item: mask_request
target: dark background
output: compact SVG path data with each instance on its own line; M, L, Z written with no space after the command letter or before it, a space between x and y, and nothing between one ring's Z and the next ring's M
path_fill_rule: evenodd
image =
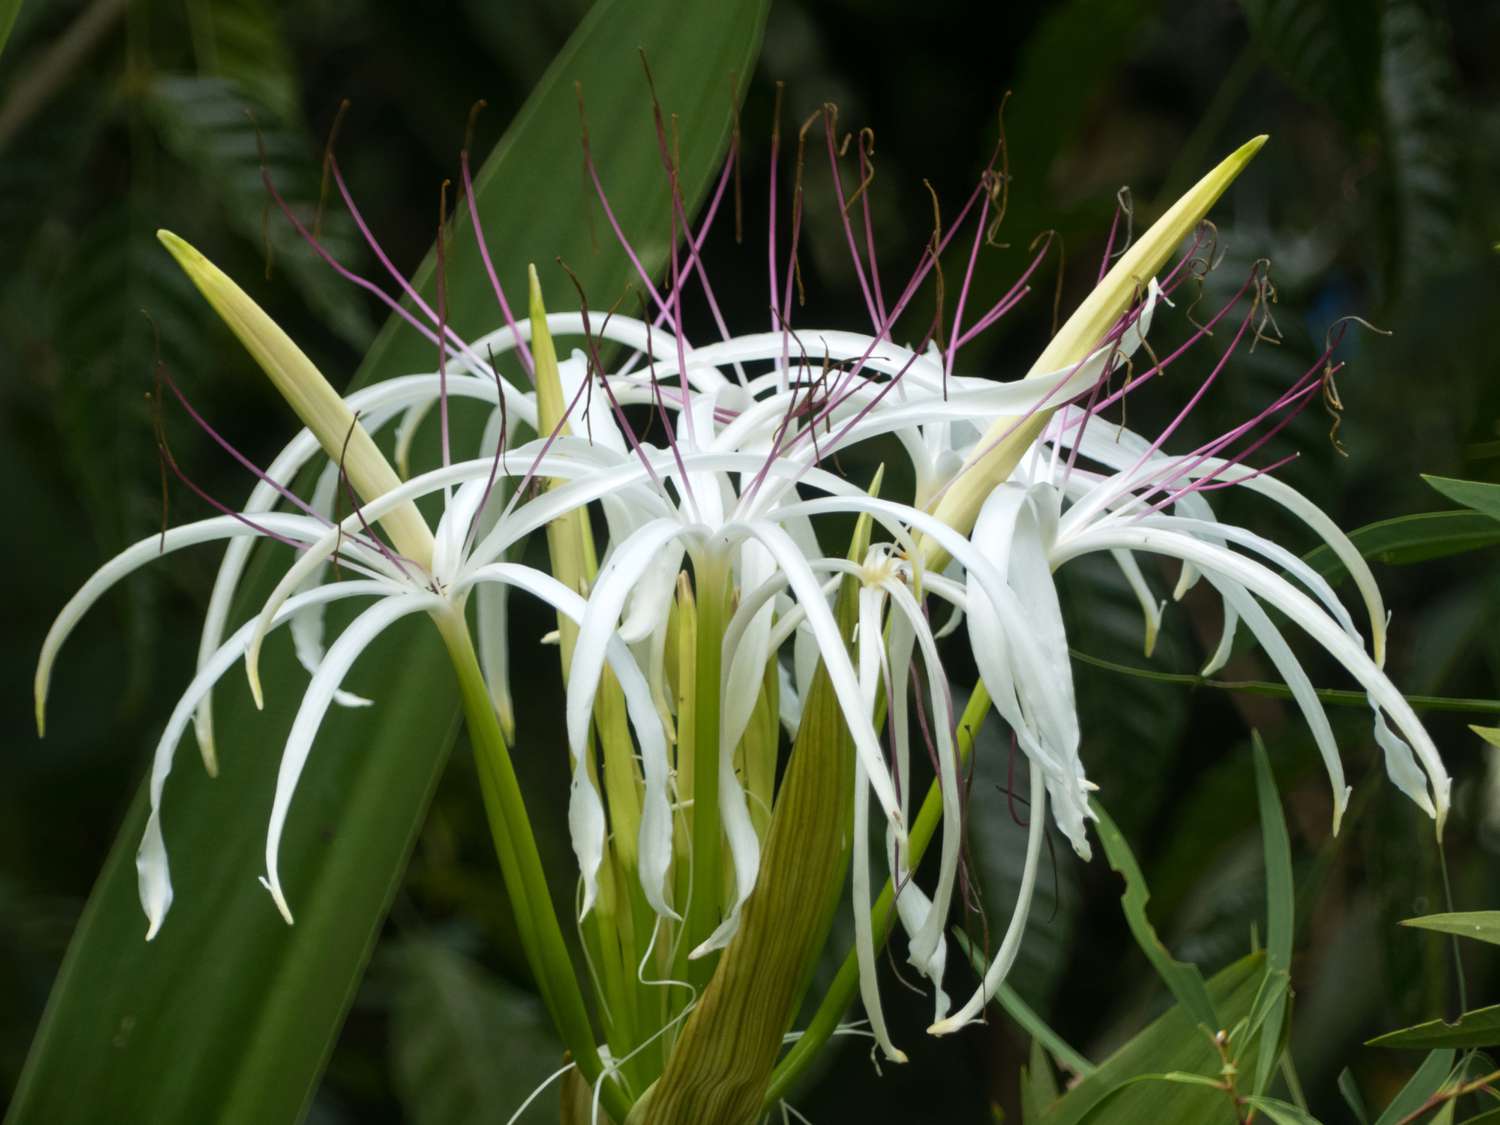
M142 574L94 614L70 649L69 694L44 745L33 734L29 688L35 654L53 613L105 556L161 526L161 487L147 404L156 345L195 400L245 452L264 461L287 433L288 417L150 237L163 224L186 234L237 277L263 268L265 199L246 105L253 105L277 181L292 199L315 198L322 141L344 96L353 100L337 149L361 205L397 264L412 270L434 238L439 184L454 175L471 103L484 97L473 150L486 152L583 11L583 3L135 2L29 4L0 63L0 470L5 499L0 794L0 1090L12 1087L68 936L191 660L214 555L198 552ZM994 145L996 112L1006 90L1012 184L1001 249L984 252L979 286L995 294L1020 270L1033 235L1056 228L1066 244L1065 311L1091 283L1120 186L1128 184L1143 224L1225 152L1260 131L1273 139L1214 215L1228 253L1208 295L1238 284L1255 258L1271 258L1284 344L1241 355L1183 432L1183 445L1217 434L1311 364L1336 318L1359 313L1393 335L1353 334L1344 349L1342 458L1315 408L1277 440L1302 456L1280 473L1348 526L1447 506L1418 473L1500 480L1500 195L1500 4L1396 0L1083 0L1054 4L776 3L744 108L745 245L721 224L708 257L732 325L762 327L764 201L774 80L785 80L788 126L832 100L845 127L875 129L877 244L892 276L916 260L931 229L930 185L955 212ZM1454 997L1446 946L1394 928L1396 919L1444 908L1430 824L1384 781L1363 708L1334 713L1356 795L1341 838L1329 839L1327 786L1298 714L1280 700L1163 684L1078 666L1086 763L1152 880L1154 917L1176 952L1216 969L1247 948L1263 894L1246 742L1251 723L1265 731L1286 799L1298 869L1300 922L1293 1051L1315 1110L1341 1121L1333 1080L1349 1064L1379 1105L1412 1060L1359 1047L1365 1037L1449 1009ZM456 759L313 1113L318 1122L434 1120L432 1084L418 1080L434 1022L469 997L470 1034L499 1036L528 1018L468 764ZM1099 1058L1165 1002L1118 914L1114 876L1057 849L1016 983L1072 1042ZM862 1041L850 1041L798 1106L812 1119L986 1120L991 1100L1011 1107L1026 1040L1003 1020L936 1045L921 1035L927 1003L892 985L893 1024L915 1061L875 1079ZM1377 572L1394 614L1390 667L1409 692L1494 698L1500 669L1500 581L1494 549ZM301 250L273 215L272 312L335 378L353 371L380 311ZM1459 715L1430 713L1430 725L1458 780L1447 854L1459 909L1493 906L1500 813L1485 752ZM809 172L804 321L859 328L863 311L829 195ZM1141 667L1139 612L1102 567L1066 578L1070 637L1084 652ZM967 373L1020 376L1050 328L1051 263L1031 300L965 355ZM998 912L1015 875L1017 832L994 786L979 792L972 855ZM1193 597L1169 614L1152 666L1194 672L1216 639L1217 608ZM233 499L249 482L183 418L166 419L176 457L210 493ZM1130 425L1153 433L1208 369L1217 343L1131 402ZM548 729L557 693L553 665L536 661L536 682L516 682L523 728ZM1225 495L1220 511L1304 550L1314 544L1251 497ZM1477 946L1467 963L1471 1000L1493 1001L1494 959ZM419 972L403 951L415 935L434 939L446 959ZM1275 678L1263 658L1245 652L1223 678ZM1299 642L1319 685L1350 686ZM202 514L202 504L174 486L173 521ZM1162 322L1163 339L1184 334L1182 308ZM335 217L328 236L362 260Z

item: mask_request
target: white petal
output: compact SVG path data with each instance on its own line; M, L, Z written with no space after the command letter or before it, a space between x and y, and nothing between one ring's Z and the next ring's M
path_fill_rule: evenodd
M359 615L346 629L328 652L303 697L283 751L269 823L266 852L267 876L262 880L288 925L293 921L280 881L278 861L281 838L292 799L316 735L336 690L359 654L396 620L416 612L442 609L446 602L433 594L403 594L379 602Z
M1046 789L1039 764L1034 759L1031 763L1031 797L1027 852L1017 896L1017 903L995 958L987 970L981 986L961 1009L930 1027L928 1032L935 1035L948 1034L959 1029L979 1016L1010 970L1018 952L1032 901L1045 822Z

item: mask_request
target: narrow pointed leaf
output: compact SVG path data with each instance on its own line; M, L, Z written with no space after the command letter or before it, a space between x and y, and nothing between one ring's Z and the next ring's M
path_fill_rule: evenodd
M1132 933L1154 969L1179 1003L1196 1023L1213 1031L1220 1030L1221 1024L1196 966L1174 958L1156 932L1146 913L1146 907L1150 894L1139 866L1119 830L1095 801L1092 806L1098 817L1098 834L1111 867L1123 877L1126 885L1122 900L1122 906Z
M1500 911L1476 911L1472 912L1435 914L1403 920L1400 925L1471 938L1493 944L1500 944Z
M1257 795L1260 811L1267 890L1267 966L1266 987L1257 1001L1251 1017L1251 1026L1260 1025L1261 1047L1257 1062L1253 1092L1259 1094L1266 1090L1280 1051L1280 1043L1289 997L1287 982L1290 972L1294 927L1295 893L1293 883L1289 835L1268 757L1259 733L1252 734ZM1275 1113L1268 1106L1264 1111L1276 1121Z
M1449 499L1500 522L1500 484L1452 478L1423 474L1423 479L1433 488Z
M1439 1019L1384 1034L1368 1041L1368 1045L1397 1048L1461 1048L1500 1045L1500 1004L1463 1013L1458 1020L1452 1023Z
M1376 1120L1375 1125L1393 1125L1417 1110L1442 1084L1453 1068L1456 1052L1451 1049L1433 1050L1412 1077Z
M1040 1125L1078 1125L1082 1122L1145 1122L1151 1125L1232 1125L1237 1120L1228 1098L1221 1092L1176 1081L1170 1084L1151 1082L1121 1088L1146 1074L1216 1076L1222 1064L1216 1047L1180 1004L1169 1010L1100 1064L1099 1069L1072 1087L1040 1118ZM1206 983L1206 993L1227 1026L1245 1020L1264 977L1265 954L1256 952L1223 969Z

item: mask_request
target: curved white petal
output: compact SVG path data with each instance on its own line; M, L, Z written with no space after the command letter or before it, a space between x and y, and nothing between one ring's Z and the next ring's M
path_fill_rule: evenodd
M441 609L446 603L436 595L411 593L387 598L361 613L345 630L329 650L303 697L283 751L269 823L265 858L267 873L262 880L288 925L293 920L280 880L278 865L281 838L292 799L316 735L336 690L359 654L388 627L400 618L417 612Z

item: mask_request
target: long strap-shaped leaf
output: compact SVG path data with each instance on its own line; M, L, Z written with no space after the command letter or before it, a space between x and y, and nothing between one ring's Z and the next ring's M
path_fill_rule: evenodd
M219 718L220 778L181 768L168 788L165 827L173 857L177 902L159 937L148 946L136 893L134 855L146 814L144 788L132 807L73 939L6 1120L13 1124L134 1121L171 1125L295 1122L303 1115L360 978L446 758L455 728L456 690L439 642L423 621L383 645L362 667L360 688L378 703L329 723L308 767L283 845L285 882L298 907L296 927L287 929L256 881L280 747L306 677L281 647L262 664L269 710L258 715L233 679L222 689ZM626 257L602 239L599 253L591 248L574 81L584 83L594 155L626 231L658 233L666 225L665 188L637 45L646 49L663 106L680 114L684 193L699 200L717 168L729 133L731 75L747 76L756 56L768 0L685 5L669 0L600 0L555 61L477 178L476 191L489 244L508 291L521 296L528 261L550 270L557 255L568 260L594 299L610 303L632 277ZM468 333L500 321L466 223L459 224L446 262L451 324ZM386 327L358 375L365 382L432 366L433 354L408 330ZM660 268L666 240L653 237L647 267ZM430 262L419 279L431 289Z

